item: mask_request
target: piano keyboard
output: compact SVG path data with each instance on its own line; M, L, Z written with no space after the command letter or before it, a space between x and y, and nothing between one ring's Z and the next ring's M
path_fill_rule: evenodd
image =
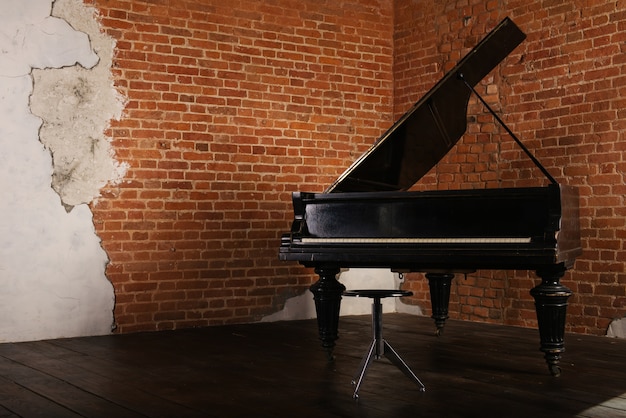
M366 238L358 237L354 238L348 237L325 238L307 237L302 237L301 243L327 243L332 244L336 243L341 244L345 243L350 244L418 244L511 244L526 244L531 243L531 237L479 237L423 238Z

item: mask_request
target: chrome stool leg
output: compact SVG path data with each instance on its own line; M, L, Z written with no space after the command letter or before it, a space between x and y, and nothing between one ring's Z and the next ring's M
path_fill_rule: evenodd
M358 398L358 392L366 373L366 371L373 359L373 355L376 343L375 339L370 345L367 354L363 358L359 367L359 370L355 376L351 383L356 387L353 394L353 398L356 399Z
M410 379L416 383L420 387L420 391L423 392L426 390L424 385L392 347L384 340L385 348L384 355Z

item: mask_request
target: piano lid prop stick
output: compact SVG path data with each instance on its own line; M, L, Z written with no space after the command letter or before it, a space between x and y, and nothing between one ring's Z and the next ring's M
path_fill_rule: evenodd
M469 84L462 73L458 73L458 77L477 97L495 118L498 122L508 133L521 148L525 153L541 171L550 181L553 184L558 184L551 174L547 171L535 157L521 141L502 120L474 88L474 87Z

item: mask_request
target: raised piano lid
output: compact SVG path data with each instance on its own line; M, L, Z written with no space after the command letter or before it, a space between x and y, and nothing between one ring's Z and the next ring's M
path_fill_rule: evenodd
M467 123L467 108L471 91L459 77L461 73L469 85L475 86L527 37L509 18L505 18L422 98L406 113L365 153L356 161L325 191L328 192L393 191L407 190L413 185L444 157L466 131Z

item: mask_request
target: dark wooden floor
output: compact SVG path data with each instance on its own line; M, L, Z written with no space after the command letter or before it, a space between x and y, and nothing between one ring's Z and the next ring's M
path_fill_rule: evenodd
M367 375L358 402L353 400L350 381L370 340L370 318L362 316L342 318L335 363L328 363L318 342L315 321L300 321L229 326L169 332L68 339L16 344L0 344L0 417L386 417L626 417L626 341L599 337L567 335L562 377L550 377L538 348L538 332L534 330L455 321L450 321L442 337L434 337L431 319L401 314L385 314L385 336L428 387L424 394L398 370L385 360L375 361Z

